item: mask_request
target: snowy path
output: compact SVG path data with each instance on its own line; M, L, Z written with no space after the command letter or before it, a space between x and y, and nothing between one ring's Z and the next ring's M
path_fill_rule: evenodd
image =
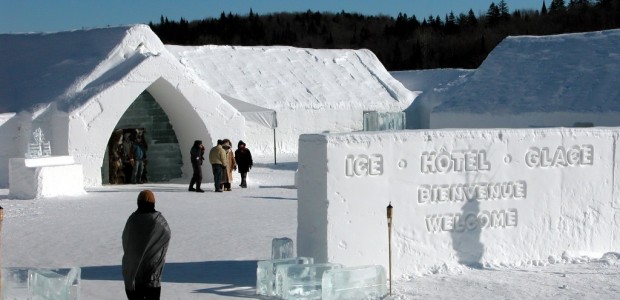
M83 199L7 200L8 190L0 190L0 205L4 207L5 217L2 226L2 267L82 267L82 299L124 299L124 293L120 267L122 252L120 237L126 218L135 208L135 199L140 189L151 188L157 197L157 207L168 219L172 232L172 239L164 272L162 299L217 299L256 298L254 294L256 261L270 257L271 238L287 236L296 239L297 191L293 186L296 163L286 163L257 165L250 174L250 187L246 189L234 188L232 192L213 193L210 183L203 186L209 190L203 194L186 192L186 183L152 184L133 186L108 186L92 190ZM450 269L433 275L412 277L395 282L391 299L587 299L616 299L620 290L620 264L614 255L607 259L578 264L558 264L546 266L496 270Z

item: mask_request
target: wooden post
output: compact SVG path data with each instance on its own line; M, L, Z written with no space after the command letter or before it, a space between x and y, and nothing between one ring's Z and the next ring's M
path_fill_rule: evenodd
M274 149L274 165L278 164L277 163L276 154L277 150L276 145L276 130L274 127L273 131L273 135Z
M2 271L1 273L2 265L2 229L3 213L3 209L0 205L0 299L3 299L3 289L4 287L2 285L3 280L2 279Z
M392 208L391 201L387 207L387 211L388 233L388 244L389 266L389 291L390 297L392 294L392 267L391 246L391 242L392 220Z

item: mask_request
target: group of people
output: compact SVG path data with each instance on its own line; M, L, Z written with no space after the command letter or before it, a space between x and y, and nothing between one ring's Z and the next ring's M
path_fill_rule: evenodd
M148 145L144 136L144 130L122 130L120 129L114 132L111 140L112 144L108 148L110 157L109 182L113 184L138 184L148 182L146 167L147 159L146 154L148 149Z
M214 178L214 188L215 192L232 191L233 171L238 170L241 176L241 182L240 187L247 188L247 174L253 165L252 156L250 150L246 148L246 144L242 141L238 141L237 149L233 153L232 144L229 139L217 140L217 145L211 148L208 154L208 158L211 165ZM204 159L205 149L201 140L196 140L190 150L190 154L193 173L189 186L189 191L204 192L201 188L202 176L202 166Z
M171 232L167 221L161 213L155 210L155 194L149 190L144 190L139 193L137 200L137 210L131 214L126 223L122 235L123 256L122 261L122 270L126 294L129 300L160 300L161 288L161 277L171 236ZM238 170L241 175L241 188L247 188L246 176L253 164L251 153L243 141L239 141L237 150L233 153L230 139L217 140L217 145L209 151L209 161L212 166L214 178L215 192L231 191L233 170ZM202 174L201 167L204 160L205 149L201 140L196 140L190 151L193 174L190 184L189 191L204 192L201 188Z

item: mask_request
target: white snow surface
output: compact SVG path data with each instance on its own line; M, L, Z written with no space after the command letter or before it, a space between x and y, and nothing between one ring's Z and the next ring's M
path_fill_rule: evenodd
M272 238L291 237L296 243L297 207L297 192L293 185L297 161L293 158L288 158L274 166L267 157L260 159L249 174L249 189L240 189L237 175L231 192L213 193L210 182L203 185L208 191L203 194L186 192L186 182L117 186L108 186L89 190L88 195L81 197L65 197L40 200L7 200L8 190L0 190L0 204L4 209L4 219L2 223L1 258L2 267L65 267L78 266L82 268L81 299L125 299L120 265L122 256L121 235L126 219L135 210L137 193L144 188L155 191L157 209L167 218L172 231L172 238L163 275L162 299L227 299L260 298L255 295L256 261L270 258ZM559 260L552 263L483 269L452 267L439 268L427 274L413 274L394 279L392 299L526 299L530 298L555 299L615 299L620 289L620 253L609 253L601 257L593 257L578 253L565 253Z
M64 154L75 155L76 161L87 164L94 176L98 173L106 143L115 121L141 92L148 88L157 96L173 99L187 94L187 103L164 102L164 110L175 112L171 119L173 123L189 115L193 124L204 123L202 128L181 131L180 142L188 146L200 131L206 140L215 140L223 135L238 139L230 125L242 122L241 116L217 94L222 93L266 107L302 112L285 116L279 148L294 154L298 133L356 130L352 124L361 124L361 109L404 109L418 92L408 92L392 82L383 66L367 66L368 61L377 61L370 52L363 50L322 51L284 47L191 47L184 49L163 45L145 25L47 34L0 35L0 159L24 152L18 146L26 142L31 128L20 126L27 121L14 120L17 113L24 110L34 112L28 118L41 118L41 124L55 124L46 111L73 112L71 116L60 114L69 130L59 125L51 136ZM124 299L124 293L120 267L122 252L120 239L125 220L135 209L137 193L142 189L151 188L157 196L157 207L170 222L172 239L164 272L162 299L254 298L256 260L268 259L272 238L288 236L296 241L297 219L297 192L294 186L296 156L273 165L269 155L260 158L250 174L248 190L238 188L238 175L232 193L187 193L187 182L179 180L170 183L89 188L86 196L23 200L9 200L9 190L0 190L0 205L4 207L1 243L1 262L3 267L82 267L82 299ZM541 119L548 118L549 113L582 114L620 111L617 103L620 56L618 49L620 30L544 37L513 37L502 42L477 71L460 73L451 83L440 77L423 82L439 82L443 88L423 91L429 107L453 120L456 128L464 113L474 118L482 114L500 113L496 120L485 119L487 128L501 126L506 119L501 113L529 113ZM553 261L478 269L448 265L423 274L407 274L395 279L393 299L499 298L506 299L541 298L616 299L620 289L620 254L611 251L602 256L589 253L567 252ZM210 58L220 62L221 74L205 74L213 64ZM303 75L283 73L272 65L291 70L307 69ZM157 65L168 71L160 81L154 72ZM244 72L250 72L252 80L234 81ZM268 133L248 130L247 134L268 137ZM332 112L319 115L313 112L328 107ZM326 73L317 73L314 66L323 66ZM295 80L306 81L305 91ZM367 86L368 92L350 91ZM588 230L586 223L574 230ZM90 141L91 137L101 137L101 142ZM195 102L205 95L208 101ZM384 100L374 101L379 94ZM351 234L363 234L352 229Z
M409 128L490 128L504 127L513 128L569 126L619 126L620 103L616 100L620 97L620 91L617 87L620 77L620 29L594 32L543 36L518 36L506 38L492 51L479 68L470 71L445 69L441 70L396 72L391 73L409 88L419 88L423 93L407 111Z
M465 111L477 113L492 111L498 113L555 112L593 112L620 111L620 91L617 87L620 77L620 29L595 32L546 36L526 36L508 37L495 48L476 71L472 73L465 84L447 90L441 104L434 109L439 112L448 111Z
M180 59L181 63L196 71L198 75L217 91L256 105L278 110L310 109L314 110L327 109L359 109L385 111L401 111L408 107L414 99L416 94L408 90L398 81L394 79L370 50L334 50L299 48L282 46L260 47L220 46L176 46L166 45L167 49Z

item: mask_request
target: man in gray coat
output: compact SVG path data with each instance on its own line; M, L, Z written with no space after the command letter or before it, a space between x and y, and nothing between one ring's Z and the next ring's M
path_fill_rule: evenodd
M129 300L160 299L161 289L161 278L171 234L170 229L166 220L161 213L155 210L155 196L150 190L142 190L139 195L137 201L138 208L128 219L122 234L122 242L124 254L122 260L122 269L126 293Z

